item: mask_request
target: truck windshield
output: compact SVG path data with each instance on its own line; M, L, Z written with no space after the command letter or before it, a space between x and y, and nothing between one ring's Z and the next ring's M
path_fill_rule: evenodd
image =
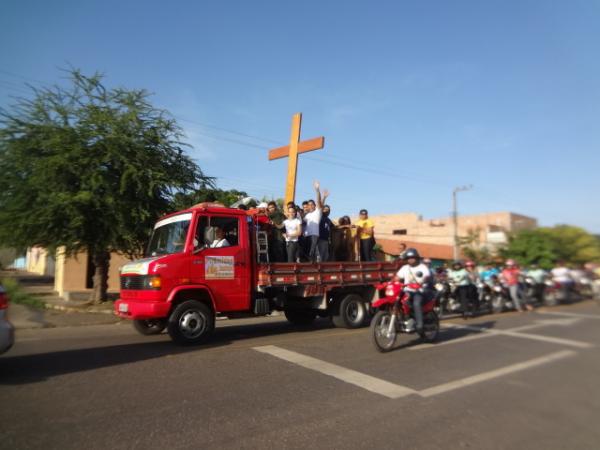
M179 253L183 251L191 219L191 214L183 214L171 217L160 221L155 225L146 254L146 256L156 256L168 254Z

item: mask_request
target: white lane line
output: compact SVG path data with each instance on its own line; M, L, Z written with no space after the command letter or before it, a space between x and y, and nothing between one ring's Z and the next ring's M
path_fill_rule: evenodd
M506 330L494 329L488 329L462 325L457 325L457 328L463 328L475 331L479 331L493 335L501 335L520 338L540 341L579 348L591 348L595 345L585 342L562 338L526 333L522 333L521 331L537 327L552 325L567 325L567 321L546 321L540 320L537 324L533 324Z
M594 345L586 342L578 341L569 339L552 337L543 335L507 331L499 334L501 334L513 337L521 338L540 341L562 345L585 349L594 347Z
M254 350L273 356L314 371L327 375L369 391L393 399L401 398L412 394L424 397L429 397L451 391L541 365L550 363L560 359L576 355L576 351L566 350L553 353L548 355L479 374L428 388L418 391L405 386L399 385L352 370L295 352L286 350L272 345L255 347Z
M421 344L409 347L409 350L419 350L464 342L501 335L513 335L509 333L514 333L547 326L558 325L564 326L573 324L573 320L577 321L579 319L566 319L568 321L560 320L540 320L535 323L505 330L487 328L451 323L442 324L442 328L459 330L463 329L476 332L478 333L471 335L431 344ZM523 334L515 337L531 336ZM589 348L584 345L582 348Z
M572 317L586 319L600 319L600 315L590 314L575 313L563 312L553 311L537 310L536 313L541 314L548 315L552 315L568 317Z
M280 348L272 345L255 347L253 349L301 366L333 377L345 382L352 384L369 391L393 399L400 398L412 394L416 394L416 391L407 387L388 382L384 380L314 358L298 353Z
M429 397L482 382L527 369L552 362L557 360L576 355L577 353L571 350L563 350L542 357L519 363L465 378L436 386L419 391L418 394L423 397Z

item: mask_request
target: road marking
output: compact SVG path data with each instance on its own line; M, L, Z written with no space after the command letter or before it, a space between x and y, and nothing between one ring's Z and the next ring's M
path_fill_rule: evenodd
M507 331L498 334L503 334L508 336L540 341L552 343L579 348L585 349L594 347L594 345L586 342L578 341L569 339L552 337L548 336L533 334Z
M393 399L401 398L410 395L417 395L423 397L429 397L465 387L482 382L541 365L546 364L568 357L576 355L575 351L565 350L504 367L435 386L419 391L408 387L392 383L369 375L333 364L295 352L286 350L272 345L255 347L254 350L276 357L308 369L327 375L369 391Z
M552 362L557 360L576 355L576 352L571 350L564 350L541 357L533 359L501 368L443 384L419 391L418 394L423 397L429 397L482 382L527 369Z
M572 325L580 319L572 319L542 320L535 321L536 323L505 330L480 327L453 323L442 324L442 328L451 329L463 329L477 332L478 334L471 335L431 344L420 344L415 346L409 347L409 350L419 350L464 342L501 335L507 335L515 337L536 336L534 335L522 333L515 336L518 332L542 327L556 325L565 326ZM583 348L589 348L592 344L583 343L576 341L569 341L569 343L559 342L554 338L549 338L553 342ZM539 340L547 340L542 336Z
M551 311L539 310L535 312L539 314L562 316L587 319L600 319L600 315L591 314L573 313L565 312Z
M253 349L301 366L333 377L377 394L394 399L417 393L416 391L407 387L388 382L384 380L359 372L333 364L295 352L286 350L272 345L255 347Z

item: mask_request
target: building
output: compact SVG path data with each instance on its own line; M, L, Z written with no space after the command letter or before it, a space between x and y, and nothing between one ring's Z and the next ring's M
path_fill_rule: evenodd
M452 217L426 219L415 213L401 213L385 215L371 216L375 224L375 235L384 252L389 255L393 255L394 247L401 243L417 248L423 256L435 259L452 259L452 251L454 243L454 226ZM477 247L485 247L493 251L499 246L506 243L509 233L525 229L532 229L537 227L537 220L531 217L510 212L494 212L475 215L465 215L457 217L457 232L460 242Z
M90 293L92 289L93 283L92 279L95 270L93 262L86 252L81 252L74 256L66 257L63 251L59 249L56 255L56 259L54 277L54 289L61 297L68 298L73 294ZM131 260L121 254L111 253L108 277L108 291L116 293L120 288L120 282L119 273L120 267Z
M379 247L379 259L390 260L396 259L399 256L403 249L402 243L407 248L415 248L422 257L431 259L434 265L438 265L453 258L453 246L399 240L395 239L389 239L377 238L377 244Z

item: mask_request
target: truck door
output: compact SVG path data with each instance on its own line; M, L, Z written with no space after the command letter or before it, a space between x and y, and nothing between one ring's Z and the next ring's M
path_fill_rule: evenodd
M197 217L191 268L191 281L208 285L214 297L218 311L240 311L249 310L251 306L250 285L250 271L252 267L249 255L247 228L244 217L221 215L212 215Z

